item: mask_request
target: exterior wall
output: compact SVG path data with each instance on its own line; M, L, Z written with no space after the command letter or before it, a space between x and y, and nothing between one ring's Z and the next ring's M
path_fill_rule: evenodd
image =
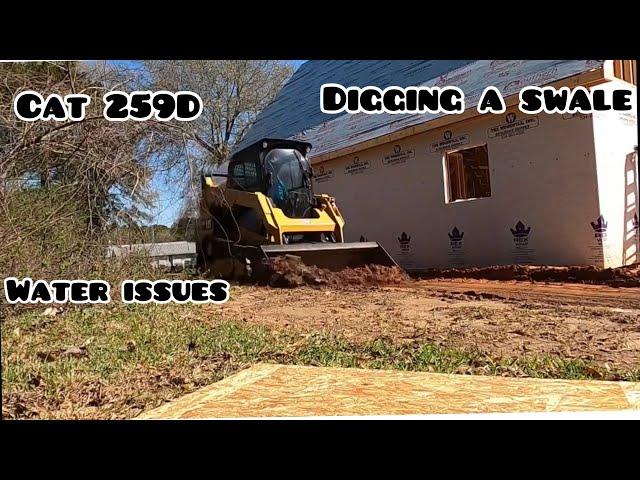
M599 201L599 212L595 217L602 215L603 220L599 223L594 217L594 223L601 232L594 231L594 243L602 245L604 266L615 267L640 261L638 250L638 217L640 213L638 207L638 183L637 156L634 152L638 144L637 111L623 112L606 111L594 114L594 131ZM616 81L595 88L606 90L617 88L629 88L629 84Z
M346 241L358 241L362 235L369 241L379 241L400 264L409 269L473 266L517 263L567 265L602 265L602 249L594 248L594 236L590 222L597 218L599 209L592 119L590 115L526 115L513 108L504 114L489 114L362 151L353 156L343 157L314 165L315 192L333 194L346 220ZM445 204L444 152L486 144L488 149L492 197ZM518 238L512 232L520 221L530 233ZM449 238L455 226L463 234L460 240Z

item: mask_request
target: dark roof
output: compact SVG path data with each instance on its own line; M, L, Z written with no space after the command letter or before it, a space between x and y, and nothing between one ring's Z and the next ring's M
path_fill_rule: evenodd
M325 114L320 111L320 86L325 83L337 83L347 86L376 86L383 88L390 86L458 86L465 92L466 108L474 107L485 87L491 85L498 87L505 96L516 94L524 86L546 84L602 66L603 61L585 60L492 60L471 61L467 60L395 61L356 61L312 60L303 64L282 89L272 103L263 111L236 150L241 149L264 137L279 138L292 138L312 143L312 157L350 146L392 132L437 118L443 114L351 114L343 113L336 115Z

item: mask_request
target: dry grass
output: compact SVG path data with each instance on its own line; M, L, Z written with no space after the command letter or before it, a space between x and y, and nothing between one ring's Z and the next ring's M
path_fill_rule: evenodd
M329 334L289 333L224 317L210 308L180 305L144 305L130 306L114 303L109 305L73 308L54 316L42 316L42 309L10 314L2 323L3 418L129 418L173 398L220 379L256 362L272 362L292 364L376 368L515 376L566 378L640 379L640 371L608 371L585 362L552 357L492 358L482 352L448 349L431 344L417 343L400 345L383 338L364 343L352 343L341 337Z

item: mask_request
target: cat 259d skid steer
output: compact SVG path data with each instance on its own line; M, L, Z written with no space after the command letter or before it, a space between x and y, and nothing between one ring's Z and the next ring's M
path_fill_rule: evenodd
M265 259L289 254L297 256L306 264L337 271L347 267L357 267L370 264L396 266L395 262L378 242L363 242L345 243L343 231L345 222L332 196L312 193L312 170L306 157L312 146L304 142L266 138L259 141L236 153L215 172L202 175L202 191L196 241L198 266L221 278L241 278L247 275L259 275Z

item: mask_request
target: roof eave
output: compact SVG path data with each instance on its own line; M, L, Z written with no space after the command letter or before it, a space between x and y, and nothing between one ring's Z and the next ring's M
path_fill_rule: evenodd
M333 151L326 152L316 156L310 155L310 163L314 165L352 154L387 143L397 141L404 138L464 121L483 115L489 115L479 113L475 107L470 107L463 113L459 115L446 115L414 125ZM589 71L570 76L548 84L556 88L566 86L571 88L581 86L589 87L616 79L611 61L605 61L603 66ZM513 94L505 98L506 107L510 108L519 103L519 94Z

